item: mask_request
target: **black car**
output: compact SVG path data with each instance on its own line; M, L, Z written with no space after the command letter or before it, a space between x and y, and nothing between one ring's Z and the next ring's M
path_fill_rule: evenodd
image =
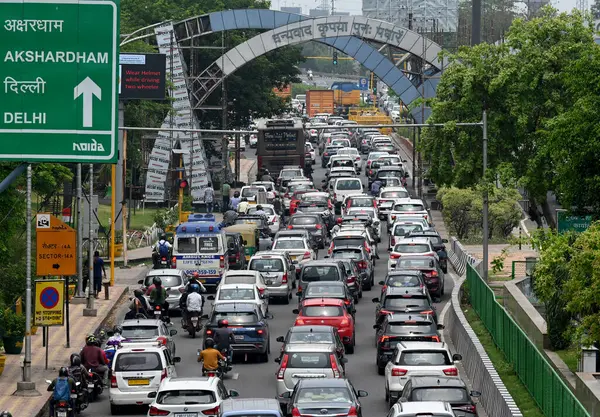
M393 165L391 166L383 166L378 169L376 174L371 178L368 179L369 183L369 188L373 182L377 179L387 178L392 177L400 179L405 178L409 175L402 167Z
M298 214L317 214L321 216L328 230L330 230L334 227L335 223L335 216L330 207L327 201L310 201L306 202L302 201L297 205L296 212Z
M381 291L381 297L383 297L388 287L389 288L420 288L422 289L426 287L424 274L417 270L401 270L389 271L384 280L378 282L382 286Z
M476 404L472 398L480 397L481 393L477 391L470 391L467 387L464 381L459 378L442 378L430 376L411 377L405 384L400 401L404 402L423 401L442 401L450 403L456 417L478 417Z
M445 326L437 324L431 315L415 313L391 313L385 315L382 322L373 326L376 330L376 345L377 349L376 358L376 364L380 375L384 374L386 365L392 358L395 346L398 341L416 341L439 342L441 338L437 330L442 330Z
M355 263L360 275L360 281L363 289L367 291L371 289L374 283L374 269L372 261L364 246L339 246L334 248L330 257L333 259L347 260L349 259L355 262Z
M445 243L448 243L448 240L442 238L437 231L433 230L427 230L423 231L414 231L409 234L408 237L425 237L429 239L434 249L437 253L439 258L439 262L440 266L444 273L447 273L447 265L448 255L446 250Z
M336 328L332 326L322 325L316 325L314 326L296 326L290 327L285 337L281 336L277 337L276 341L282 343L281 352L282 356L287 345L292 344L331 344L335 345L337 354L340 359L344 358L345 354L345 349L342 341ZM340 361L343 366L345 361Z
M375 323L380 324L387 315L392 313L401 312L409 314L423 314L432 315L436 323L437 319L436 311L428 291L424 288L414 287L403 287L399 288L387 287L381 298L373 298L372 301L377 304L375 314Z
M246 259L244 255L245 251L245 242L242 237L240 233L232 232L227 232L226 235L228 251L228 256L229 268L232 269L239 270L246 269Z
M327 259L323 260L316 260L303 263L298 280L298 292L302 292L308 285L311 282L328 281L326 282L337 281L346 284L346 274L344 264L337 260L330 260Z
M309 283L303 291L297 293L299 300L299 307L305 299L331 298L343 300L348 312L354 317L356 311L355 306L354 297L351 291L345 283L332 281L320 281Z
M321 162L322 168L326 168L327 164L332 156L336 155L338 151L338 150L342 148L342 146L326 146L321 156Z
M291 230L296 229L303 229L308 230L320 249L324 249L327 244L328 229L323 219L320 214L295 214L289 218L287 228Z
M360 271L357 266L356 262L352 259L345 258L345 259L340 258L344 265L346 269L347 279L347 284L354 298L355 303L359 303L360 297L361 299L363 295L362 284L362 275Z
M347 416L353 416L362 417L362 407L360 403L359 398L368 396L368 392L360 390L356 391L348 379L334 378L311 378L307 379L299 379L292 392L286 392L280 395L278 399L282 404L286 404L286 416L322 415Z
M258 355L262 362L268 361L268 356L270 352L270 344L269 327L267 321L273 317L271 314L263 315L259 306L255 304L245 303L222 303L215 305L210 315L202 316L208 320L205 326L204 341L208 338L214 337L215 330L218 326L218 321L224 319L229 321L230 328L234 336L235 342L231 347L233 353L254 354Z
M441 297L444 293L445 278L444 273L438 261L434 257L428 256L423 256L413 255L411 256L403 256L397 260L395 271L404 270L418 270L423 273L428 290L432 297Z

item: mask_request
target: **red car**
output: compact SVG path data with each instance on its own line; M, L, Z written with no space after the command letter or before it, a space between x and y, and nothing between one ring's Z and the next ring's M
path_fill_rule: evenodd
M301 194L318 192L318 190L314 189L310 189L306 190L301 190L294 192L291 198L290 203L290 215L292 215L296 212L298 205L301 201L300 196L303 195Z
M313 325L328 325L336 328L342 340L347 353L354 353L355 341L355 324L351 314L347 310L343 299L319 298L317 299L307 299L302 302L300 309L293 310L294 314L298 314L294 326Z

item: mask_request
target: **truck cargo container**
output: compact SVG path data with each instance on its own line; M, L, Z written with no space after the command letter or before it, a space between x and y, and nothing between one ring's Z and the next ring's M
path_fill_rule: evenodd
M306 111L309 117L313 117L317 114L322 113L333 114L334 110L334 90L308 90L306 96Z
M267 169L275 179L278 176L281 169L284 165L304 166L305 153L305 134L302 122L294 119L269 119L259 123L257 127L258 132L257 159L259 175L261 169Z

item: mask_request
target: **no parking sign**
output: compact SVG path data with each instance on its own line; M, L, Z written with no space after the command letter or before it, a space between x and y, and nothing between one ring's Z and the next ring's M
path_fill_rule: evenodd
M37 326L61 326L64 324L65 280L35 280L35 305L34 324Z

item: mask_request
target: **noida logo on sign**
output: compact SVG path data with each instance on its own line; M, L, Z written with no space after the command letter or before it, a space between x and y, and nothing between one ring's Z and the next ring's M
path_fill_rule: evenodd
M105 150L102 144L97 142L92 138L92 142L90 143L82 142L84 143L73 143L73 151L92 152L104 152Z

